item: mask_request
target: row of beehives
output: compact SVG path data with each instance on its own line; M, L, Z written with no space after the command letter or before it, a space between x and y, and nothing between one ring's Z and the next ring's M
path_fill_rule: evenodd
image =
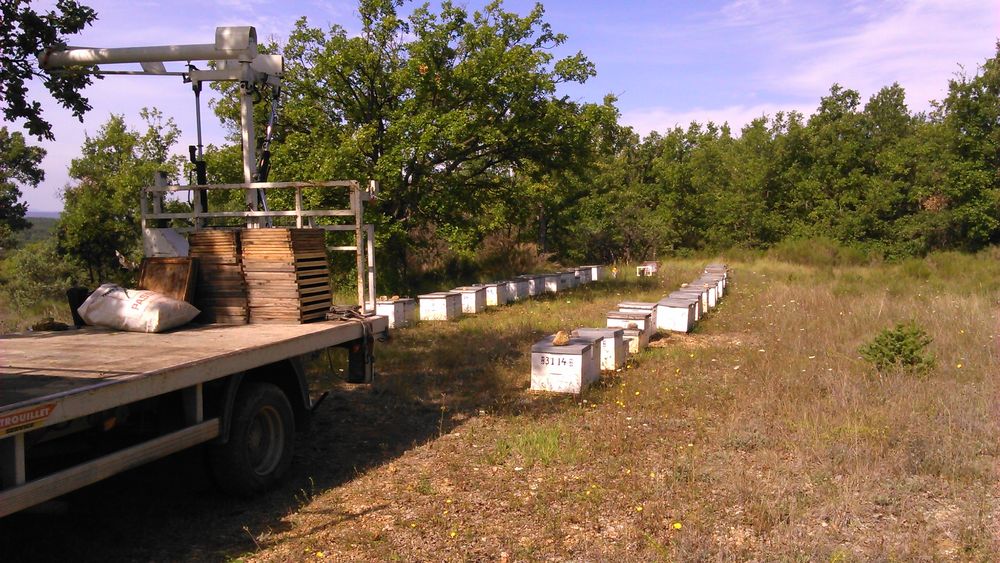
M460 287L451 290L421 295L416 298L381 298L376 301L376 314L387 316L390 329L409 326L418 321L448 321L457 319L465 314L479 314L489 307L495 307L547 293L555 293L603 279L605 267L600 265L578 267L555 273L522 275L510 280Z
M724 293L728 282L728 267L724 264L709 264L700 277L657 302L624 302L618 304L618 310L607 313L606 328L581 328L574 330L568 340L560 342L557 335L551 335L533 345L531 355L531 389L540 391L578 393L599 379L601 371L617 371L623 367L629 354L637 354L647 347L651 337L659 331L689 332L704 313L715 306Z

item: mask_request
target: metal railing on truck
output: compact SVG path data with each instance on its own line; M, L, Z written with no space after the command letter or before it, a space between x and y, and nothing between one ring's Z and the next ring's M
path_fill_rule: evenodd
M196 231L207 228L235 228L231 226L213 227L205 224L212 219L242 219L246 228L268 228L276 219L289 221L294 217L294 227L354 233L354 245L328 246L329 251L354 251L356 255L358 305L366 312L375 310L376 281L374 258L374 227L363 220L364 202L373 199L377 193L378 185L374 180L364 187L357 181L349 180L302 182L263 182L197 185L168 185L162 179L155 185L142 188L140 195L141 220L147 256L169 255L171 251L157 250L165 245L157 245L172 234ZM197 192L215 190L243 190L263 202L269 201L266 195L269 190L294 190L293 209L270 209L264 202L263 209L249 209L241 211L207 211L201 208L201 199ZM303 192L310 189L349 190L349 205L347 209L308 208ZM165 211L167 194L175 194L191 192L190 211ZM166 221L180 221L188 224L183 226L165 227L160 225ZM338 218L347 222L327 224L320 220ZM279 200L271 197L272 204Z

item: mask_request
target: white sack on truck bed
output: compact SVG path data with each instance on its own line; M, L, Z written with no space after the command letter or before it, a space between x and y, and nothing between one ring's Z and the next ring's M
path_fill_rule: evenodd
M191 321L200 311L191 304L149 290L127 289L114 284L102 284L78 309L79 314L88 325L104 327L136 332L156 333L183 325Z

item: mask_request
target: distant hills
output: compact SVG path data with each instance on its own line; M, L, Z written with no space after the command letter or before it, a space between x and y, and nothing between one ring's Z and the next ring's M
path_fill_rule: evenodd
M61 212L45 211L29 211L25 214L27 218L35 218L58 219L60 216Z
M32 227L16 233L14 236L20 246L49 238L55 234L55 226L60 213L38 212L25 214Z

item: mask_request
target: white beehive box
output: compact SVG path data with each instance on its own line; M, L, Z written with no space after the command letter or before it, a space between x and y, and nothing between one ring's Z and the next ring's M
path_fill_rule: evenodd
M478 314L484 311L486 307L486 288L482 286L466 286L453 289L452 291L461 294L461 306L463 314Z
M388 324L389 328L398 328L410 326L416 321L416 301L411 298L397 298L399 299L376 300L376 314L388 317Z
M693 329L696 321L695 314L698 301L691 299L678 299L664 298L657 303L657 329L686 333Z
M600 281L605 279L605 267L601 265L591 265L586 267L591 269L591 281L593 282Z
M481 284L486 290L486 307L496 307L506 305L511 299L508 290L507 282L498 282L494 283Z
M606 371L614 371L624 367L627 355L627 348L624 339L624 329L618 328L580 328L573 331L573 335L581 337L600 336L604 338L601 342L600 361L601 370Z
M724 277L728 277L729 271L728 265L723 264L716 263L707 265L704 269L705 274L706 273L722 275Z
M660 263L657 261L645 261L636 267L636 274L638 277L649 276L655 276L658 272L660 268Z
M713 274L704 274L698 279L707 283L714 283L717 287L717 299L720 299L724 296L726 283L726 279L724 276Z
M703 281L694 281L691 286L703 288L707 295L708 309L714 308L717 304L718 298L717 286L713 283L707 283Z
M519 276L520 279L525 279L528 283L528 293L531 298L543 294L545 291L545 275L528 274L526 275Z
M548 293L557 293L560 289L560 282L561 276L557 273L553 274L547 274L543 276L544 284L544 291Z
M673 293L688 294L698 296L701 302L701 309L700 316L704 316L709 309L708 292L703 288L688 286L683 286Z
M694 319L696 323L702 316L703 312L700 293L687 292L678 290L667 295L667 299L673 299L688 300L694 303Z
M645 334L646 342L653 335L654 327L651 321L652 313L648 312L631 312L611 311L606 314L606 326L610 328L629 328L629 324L634 324L638 330L642 330Z
M437 292L423 295L418 296L419 302L420 320L433 321L449 321L459 319L462 315L462 309L461 294L452 292Z
M575 274L577 278L579 285L589 284L592 280L591 281L591 276L592 270L588 267L579 267L574 269Z
M623 338L628 351L628 354L633 355L637 354L648 347L649 339L646 331L638 329L623 329Z
M530 296L529 291L529 282L527 279L519 278L515 278L515 279L507 281L508 295L512 301L519 301L527 298Z
M657 327L657 303L651 302L622 302L618 304L618 310L624 312L647 312L651 314L651 322L654 329L654 334Z
M588 386L599 379L599 360L590 341L583 339L571 338L565 346L556 346L552 344L553 336L548 336L531 347L531 390L579 394Z
M571 289L576 287L576 277L574 271L563 271L558 273L559 275L559 290L561 291Z

